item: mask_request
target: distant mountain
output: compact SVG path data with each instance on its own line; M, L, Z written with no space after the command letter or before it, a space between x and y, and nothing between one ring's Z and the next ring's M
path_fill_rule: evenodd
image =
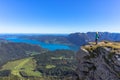
M6 35L8 34L4 35L0 35L0 38L12 38L10 37L17 38L15 37L19 38L23 38L26 39L35 40L47 43L59 44L63 44L71 46L76 46L74 45L79 46L81 46L87 44L88 42L92 42L95 41L95 36L96 32L89 32L85 33L74 33L67 35L58 35L60 34L53 35L43 34L45 35L35 34L37 35L29 34L20 35L14 34L9 35L11 34ZM104 40L111 41L120 41L120 33L115 33L103 32L99 32L100 37L99 40L100 41Z
M34 35L28 36L30 35L26 35L24 36L20 36L20 38L23 38L33 40L37 40L42 42L49 43L62 44L71 44L67 38L67 35Z
M67 36L69 37L67 37L70 42L74 44L79 46L87 44L88 42L92 42L95 41L95 34L97 33L93 32L89 32L85 33L73 33L69 35ZM115 33L103 32L99 32L99 38L100 36L99 41L105 40L110 41L115 41L119 42L120 40L120 33Z

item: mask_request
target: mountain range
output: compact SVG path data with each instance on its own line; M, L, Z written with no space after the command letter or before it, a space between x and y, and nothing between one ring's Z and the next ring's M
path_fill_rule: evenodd
M86 33L73 33L69 35L68 34L68 38L67 36L68 40L74 44L79 46L87 44L89 42L94 42L95 40L95 36L96 32L88 32ZM109 41L114 41L117 42L115 41L119 42L120 40L120 33L115 33L103 32L99 32L99 39L97 40L102 41L104 40Z
M47 43L61 44L72 45L81 46L87 44L89 43L87 42L94 42L95 40L95 36L96 32L91 32L83 33L77 32L79 33L74 33L63 35L51 35L53 34L49 35L45 34L46 35L36 34L37 35L33 34L26 34L22 35L24 34L20 35L21 34L17 35L16 34L14 35L15 34L11 35L5 35L1 37L17 37L26 39L35 40L41 41ZM101 41L105 40L109 41L113 41L118 42L120 41L120 33L116 33L104 32L99 32L99 39L97 40Z

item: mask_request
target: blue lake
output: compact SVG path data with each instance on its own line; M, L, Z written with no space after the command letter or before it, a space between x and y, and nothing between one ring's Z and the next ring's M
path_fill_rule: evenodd
M34 40L25 39L17 38L7 38L5 39L12 42L21 43L25 43L38 45L44 48L48 49L52 51L59 49L59 50L63 49L68 50L73 50L70 46L61 44L54 44L42 42Z

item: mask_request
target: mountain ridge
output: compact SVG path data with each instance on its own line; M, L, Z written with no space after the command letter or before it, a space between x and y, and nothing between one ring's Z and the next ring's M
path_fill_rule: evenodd
M0 66L8 61L19 59L31 56L31 55L34 51L34 54L36 51L37 55L39 53L40 55L40 53L45 51L46 50L40 47L41 46L27 44L23 43L16 43L4 41L5 42L1 41L3 42L0 42Z
M82 46L88 44L90 42L96 41L95 40L95 36L96 32L88 32L86 33L73 33L69 35L67 36L69 37L67 37L70 42L78 46ZM110 41L114 41L117 42L115 41L119 42L120 40L120 36L119 38L120 34L120 33L115 33L103 32L99 32L99 37L98 41L102 41L105 40Z
M7 38L11 37L9 38L14 37L22 38L26 39L35 40L47 43L59 44L63 44L71 46L76 46L74 45L78 46L82 46L88 44L88 42L92 42L95 41L95 36L96 32L88 32L84 33L76 32L78 33L73 33L65 35L52 35L44 34L46 35L36 34L37 35L31 34L18 35L16 34L17 35L13 34L9 35L11 34L7 35L8 34L4 35L0 35L1 38ZM120 33L116 33L104 32L99 32L99 37L98 41L102 41L104 40L111 41L115 41L120 42L120 36L119 38L120 34Z

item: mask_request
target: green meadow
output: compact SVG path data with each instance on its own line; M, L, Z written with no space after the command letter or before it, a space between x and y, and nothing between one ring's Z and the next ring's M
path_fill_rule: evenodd
M37 71L35 71L36 63L36 61L31 57L29 58L21 59L19 60L11 61L6 64L3 66L2 65L2 70L11 70L11 74L16 75L20 77L23 77L20 75L20 71L24 72L29 76L41 77L41 73Z

